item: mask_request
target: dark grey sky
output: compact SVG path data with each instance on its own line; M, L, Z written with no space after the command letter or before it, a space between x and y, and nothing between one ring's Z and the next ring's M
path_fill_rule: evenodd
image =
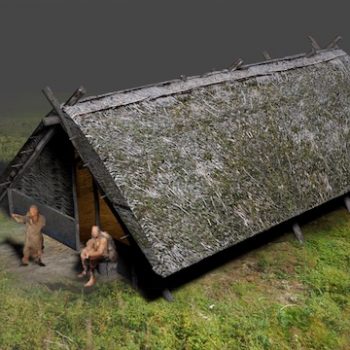
M309 50L310 45L306 38L307 33L313 35L322 46L339 33L344 39L340 46L350 53L349 12L345 1L327 1L323 4L319 1L271 1L177 0L139 0L0 0L0 117L19 114L26 110L37 110L40 114L50 109L41 93L41 88L48 84L61 96L68 95L81 84L85 85L89 95L103 93L179 77L181 74L190 75L206 72L214 68L225 68L239 56L247 62L262 61L261 50L268 50L273 57L280 57Z

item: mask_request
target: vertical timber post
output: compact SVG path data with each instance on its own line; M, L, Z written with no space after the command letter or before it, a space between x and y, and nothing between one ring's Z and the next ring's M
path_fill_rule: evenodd
M169 302L173 302L174 301L174 297L173 296L168 288L166 288L162 290L162 295L165 300Z
M80 238L80 228L79 215L79 211L77 193L77 178L76 161L74 151L73 149L72 164L72 177L73 187L72 189L73 193L74 213L76 233L76 250L80 252L80 243L81 245Z
M347 194L344 198L344 203L348 211L349 213L350 211L350 198Z
M94 197L95 215L95 224L101 228L100 211L99 194L97 185L95 180L94 178L92 179L93 183L93 191Z
M304 237L301 229L299 224L298 223L295 223L292 225L292 229L295 236L299 242L300 243L304 243Z

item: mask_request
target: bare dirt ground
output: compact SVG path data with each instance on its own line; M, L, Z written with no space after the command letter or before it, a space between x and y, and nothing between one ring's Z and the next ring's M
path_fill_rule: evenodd
M80 293L82 289L89 290L93 290L93 288L83 288L86 278L81 279L76 276L81 271L81 267L79 253L68 247L60 243L44 234L44 248L43 261L47 266L40 266L31 261L29 266L21 266L21 261L24 238L24 225L18 224L13 222L8 218L4 214L0 213L0 269L9 273L17 279L22 284L42 284L53 290L61 289L69 289ZM103 276L96 273L97 278L97 282L104 282L118 278L118 276Z

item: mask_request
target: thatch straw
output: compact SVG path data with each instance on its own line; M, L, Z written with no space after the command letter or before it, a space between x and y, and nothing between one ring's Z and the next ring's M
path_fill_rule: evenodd
M143 230L135 239L148 257L157 273L166 276L320 204L350 190L349 139L350 92L349 57L343 56L327 61L261 76L252 76L239 81L228 80L166 96L146 99L123 106L110 108L102 101L103 110L72 116L74 121L84 133L112 176Z

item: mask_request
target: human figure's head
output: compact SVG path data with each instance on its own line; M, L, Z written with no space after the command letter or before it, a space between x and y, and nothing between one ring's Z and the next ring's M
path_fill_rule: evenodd
M35 205L31 205L29 209L29 213L31 217L37 217L39 213L39 210L37 206Z
M92 227L91 231L91 235L93 238L97 238L98 237L100 233L100 229L99 226L95 225L93 226Z

